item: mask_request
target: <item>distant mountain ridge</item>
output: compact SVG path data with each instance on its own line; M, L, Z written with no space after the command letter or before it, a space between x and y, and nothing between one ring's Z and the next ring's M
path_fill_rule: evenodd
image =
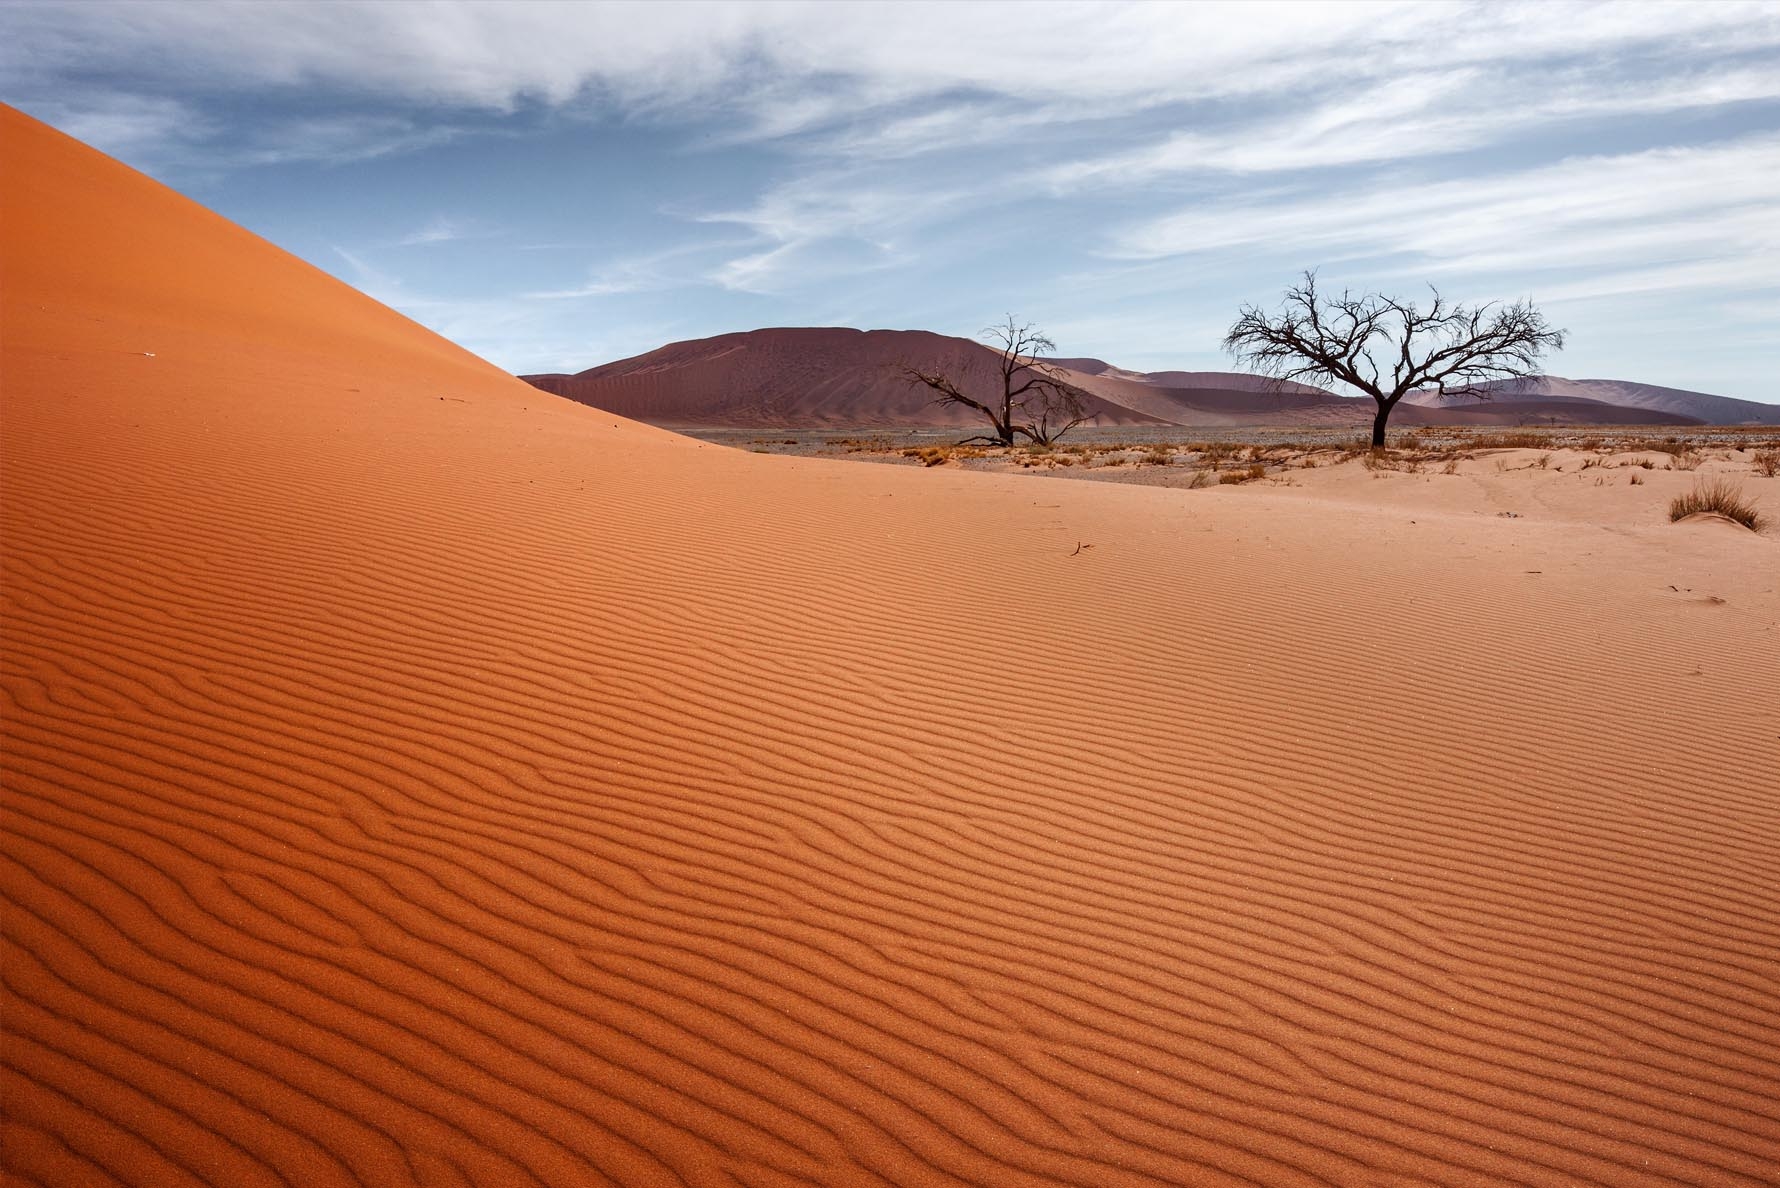
M996 352L976 341L928 332L839 328L768 328L680 342L573 374L553 373L520 377L543 390L626 417L672 428L841 428L966 427L980 424L970 409L935 405L932 392L901 377L903 365L948 374L969 396L986 401L999 394ZM1369 398L1341 396L1316 386L1235 372L1130 371L1093 357L1045 359L1081 394L1095 425L1235 426L1370 423L1376 407ZM1780 406L1630 382L1539 377L1480 386L1491 398L1412 393L1393 414L1393 425L1512 425L1553 423L1690 425L1780 424Z
M1780 406L1699 392L1619 380L1588 379L1572 380L1554 376L1541 375L1476 385L1489 393L1490 403L1507 405L1544 404L1599 404L1685 416L1711 425L1780 424ZM1475 397L1417 393L1405 399L1423 407L1464 407L1477 405Z

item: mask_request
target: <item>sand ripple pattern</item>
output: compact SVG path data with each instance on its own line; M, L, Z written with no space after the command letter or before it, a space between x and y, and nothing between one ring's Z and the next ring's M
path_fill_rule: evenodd
M310 340L254 343L142 317L93 330L70 299L36 317L16 307L0 452L3 601L4 1172L17 1184L446 1185L1767 1185L1780 1164L1780 806L1773 591L1701 608L1642 581L1660 545L1636 536L1564 537L1489 518L1445 521L1407 552L1364 510L1331 515L1252 492L1179 492L756 457L667 438L451 363L429 372ZM159 372L124 351L136 332L160 334Z

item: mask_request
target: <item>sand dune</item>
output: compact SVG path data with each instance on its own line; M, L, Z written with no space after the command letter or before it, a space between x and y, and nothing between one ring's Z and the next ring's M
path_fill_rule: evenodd
M1619 380L1570 380L1553 376L1536 376L1477 385L1491 397L1484 407L1511 408L1538 404L1552 415L1592 421L1602 416L1601 405L1623 409L1651 423L1668 423L1650 419L1665 415L1711 425L1780 425L1780 405ZM1469 408L1479 403L1473 396L1418 394L1409 399L1429 407ZM1631 423L1624 420L1601 423Z
M544 390L626 417L672 426L777 427L975 426L981 423L971 410L935 405L932 390L905 382L899 371L906 364L949 375L967 395L988 402L1001 392L996 354L980 344L921 331L862 331L843 328L776 328L671 344L652 352L571 375L536 375L523 378ZM1099 425L1155 424L1143 413L1090 396L1087 402Z
M1311 397L1311 402L1342 399L1325 389L1312 385L1241 372L1207 371L1168 371L1148 373L1121 369L1103 360L1091 358L1061 358L1053 361L1059 366L1086 374L1126 379L1156 387L1179 389L1210 389Z
M538 393L117 164L7 111L3 213L4 847L4 1174L33 1184L1760 1185L1780 1166L1780 749L1773 712L1779 565L1771 536L1403 505L1401 477L1331 496L1248 488L1187 492L758 456L690 442Z
M980 427L980 419L968 410L935 406L930 392L903 382L898 369L906 363L958 377L968 395L987 401L999 392L993 353L978 343L923 331L856 330L844 328L774 328L683 342L571 375L546 374L521 377L542 390L628 418L673 428ZM1232 372L1133 372L1088 357L1051 360L1063 380L1087 395L1095 426L1170 424L1185 427L1348 423L1369 428L1377 406L1367 397L1342 397L1315 386ZM1516 398L1509 401L1407 400L1392 417L1397 425L1517 425L1537 422L1698 425L1706 419L1657 403L1624 407L1595 400Z

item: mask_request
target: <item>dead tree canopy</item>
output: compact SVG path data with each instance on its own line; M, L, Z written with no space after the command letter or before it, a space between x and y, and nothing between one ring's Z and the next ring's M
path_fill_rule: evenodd
M1318 292L1315 272L1306 272L1302 283L1290 289L1275 315L1246 305L1224 339L1224 348L1242 364L1276 379L1345 384L1371 396L1378 405L1372 436L1373 448L1383 447L1388 416L1404 395L1417 390L1489 398L1479 382L1535 375L1542 355L1563 348L1565 332L1550 327L1542 313L1527 301L1469 306L1449 302L1430 285L1431 300L1425 305L1372 293L1330 295Z
M983 333L999 350L1000 395L978 400L964 393L952 376L907 365L900 372L909 383L923 385L939 393L933 404L962 406L976 411L989 422L993 433L971 438L1011 446L1022 436L1036 444L1048 446L1090 418L1082 392L1061 380L1061 370L1043 362L1041 356L1056 349L1054 342L1030 324L1022 324L1010 315L1004 323L988 327Z

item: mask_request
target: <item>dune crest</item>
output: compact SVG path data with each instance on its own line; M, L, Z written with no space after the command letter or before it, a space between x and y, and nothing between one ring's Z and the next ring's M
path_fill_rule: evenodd
M757 456L676 438L533 390L115 162L10 111L0 112L4 727L2 1172L23 1184L550 1185L1761 1185L1780 1164L1780 744L1773 735L1773 540L1342 506L1245 489L1186 492Z

